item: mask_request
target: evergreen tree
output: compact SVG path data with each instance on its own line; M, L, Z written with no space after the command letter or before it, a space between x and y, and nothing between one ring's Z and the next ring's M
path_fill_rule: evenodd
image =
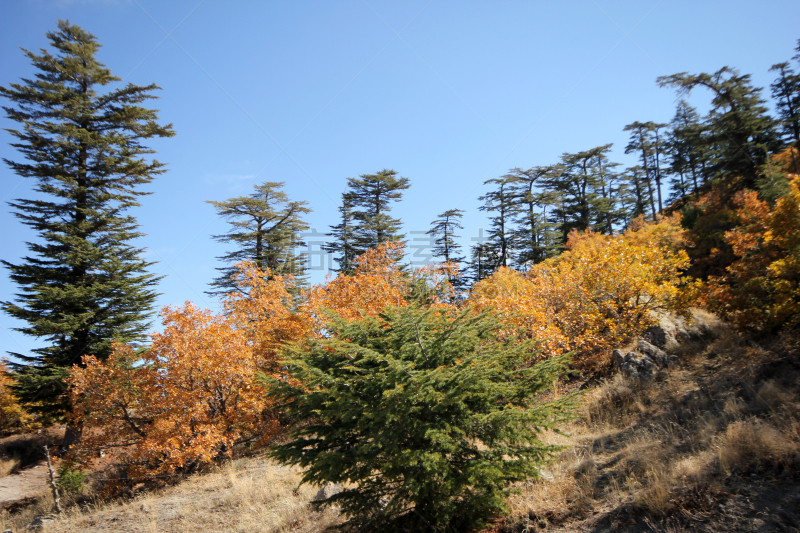
M517 207L514 220L516 227L513 231L513 241L516 247L516 259L518 267L522 270L527 269L529 265L541 262L547 258L558 253L554 248L555 241L554 236L555 225L548 220L548 208L554 204L555 196L551 191L540 192L541 184L559 174L563 169L559 164L548 166L539 166L526 170L517 168L510 171L509 175L513 177L513 188L514 202Z
M480 530L487 520L504 512L510 484L539 476L537 468L560 447L542 444L540 433L569 419L575 402L571 396L543 402L535 393L546 390L566 369L566 358L558 357L530 366L535 357L535 343L518 339L502 342L494 336L501 326L494 317L469 310L457 316L412 306L385 310L380 317L352 321L338 320L330 326L330 337L294 348L286 363L294 380L270 380L270 394L288 409L289 418L303 422L293 431L293 441L273 447L272 456L284 463L302 467L304 484L343 483L346 488L316 505L337 505L349 519L348 525L363 531L457 531Z
M499 267L509 267L512 261L513 243L512 221L515 211L513 188L512 184L516 181L514 176L507 175L499 178L490 179L484 182L485 185L496 185L498 188L478 198L485 203L479 209L493 214L489 219L490 225L488 233L488 240L482 253L488 252L487 274Z
M138 188L165 171L163 163L144 157L154 152L141 144L141 140L174 135L171 125L158 125L156 112L138 105L154 96L157 85L139 86L131 84L104 92L100 89L119 80L95 56L100 46L95 36L66 21L58 21L58 30L47 34L55 53L44 50L39 54L23 50L38 71L34 79L0 89L0 93L15 105L4 108L9 118L21 125L19 130L8 130L17 140L12 144L25 158L24 162L4 160L18 175L35 181L38 199L21 199L10 202L18 219L38 232L40 241L27 244L31 254L18 264L2 261L20 290L14 302L2 302L3 311L28 324L16 330L48 342L31 355L10 353L24 363L13 364L17 395L40 413L60 414L69 409L64 380L68 369L87 353L104 360L110 353L112 341L127 343L143 340L156 296L153 288L159 279L146 271L149 264L132 242L141 235L134 217L124 214L146 193ZM80 437L77 429L70 426L65 444Z
M544 186L557 194L559 202L553 213L555 222L557 218L562 236L562 244L566 242L569 232L573 230L583 231L595 227L599 219L601 228L607 225L607 215L614 212L614 201L611 194L610 174L605 166L610 166L606 156L612 145L608 144L574 154L564 153L561 158L561 171L542 182Z
M695 109L690 106L684 99L678 103L675 116L670 123L670 129L667 135L665 144L669 159L667 170L674 178L671 183L673 192L668 201L683 200L690 192L697 196L701 187L707 181L703 170L707 162L707 149L704 128Z
M385 242L402 240L405 236L400 233L401 223L399 219L393 218L389 215L391 203L399 201L402 197L402 190L410 188L410 179L403 177L397 177L397 171L384 169L377 173L360 175L359 178L348 178L348 189L343 196L343 206L339 209L343 216L341 225L331 227L332 231L329 235L336 239L325 248L335 253L340 253L339 272L352 273L353 268L352 260L365 252Z
M355 224L353 212L353 201L351 193L342 193L342 204L338 209L341 216L341 220L340 224L331 227L331 232L325 235L334 238L331 242L323 247L324 251L334 254L334 259L338 266L334 271L347 275L352 275L355 270L355 260L358 255L355 245Z
M451 209L440 214L437 219L431 223L431 229L426 233L433 238L433 245L432 253L434 257L441 258L444 263L454 263L459 264L465 261L466 257L462 255L462 246L456 241L460 236L456 234L456 230L463 229L460 220L463 216L464 211L457 209ZM464 277L462 276L457 278L451 277L450 282L454 287L461 288L464 284Z
M306 268L306 256L296 251L305 244L299 235L309 227L301 217L311 211L303 201L291 201L282 190L285 182L266 182L254 186L255 192L247 196L232 198L222 202L206 201L215 207L218 215L227 219L232 228L228 233L212 237L219 242L236 244L236 249L218 258L229 265L216 269L223 273L211 283L213 290L206 293L212 295L225 294L239 288L233 277L237 271L233 264L244 261L251 261L261 270L271 269L272 274L292 274L301 279Z
M467 269L468 274L467 279L473 284L483 279L492 273L497 268L496 257L494 254L494 246L488 242L474 244L470 250L470 260Z
M652 217L656 219L656 198L658 202L658 213L663 212L663 205L661 188L660 154L663 149L658 131L666 125L651 122L642 123L638 121L625 126L622 131L631 131L629 144L626 146L625 153L639 152L641 158L644 175L651 203ZM652 190L655 182L655 192Z
M633 218L642 215L646 217L649 206L653 206L651 190L647 185L648 181L645 177L644 169L640 166L635 166L626 169L625 176L631 186L626 190L627 194L623 194L620 198L623 212L626 213L625 224L627 226Z
M369 249L374 248L385 242L403 240L404 235L400 233L401 225L401 220L389 216L391 202L398 202L402 197L402 190L410 188L410 179L402 177L396 177L398 172L388 169L384 169L375 174L364 174L357 178L349 178L348 183L354 208L354 218L356 222L356 246L359 254Z
M787 61L772 66L770 71L778 71L779 77L771 84L772 95L776 102L776 106L784 134L800 147L800 73L796 73ZM800 64L800 40L798 40L797 54L792 58Z
M742 187L753 188L761 166L765 163L769 151L777 147L778 141L774 121L769 115L760 94L761 90L752 86L749 75L741 75L734 69L724 67L713 74L702 73L695 75L682 73L657 78L659 86L676 88L679 94L686 94L698 87L703 87L713 92L712 107L707 120L710 136L709 140L715 156L709 170L714 177L724 179L731 184L736 183L731 191Z

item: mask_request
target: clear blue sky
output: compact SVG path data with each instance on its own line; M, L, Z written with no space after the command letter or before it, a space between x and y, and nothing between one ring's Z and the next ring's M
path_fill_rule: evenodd
M470 2L431 0L394 2L358 1L276 2L118 0L19 0L0 3L0 83L4 86L35 74L19 47L35 50L47 46L45 32L55 29L56 19L68 19L96 35L103 45L98 58L123 80L143 85L155 82L163 88L156 103L162 122L173 122L177 136L151 143L170 170L149 186L152 192L134 212L147 236L141 243L163 278L159 305L179 305L188 300L215 309L218 303L204 294L226 248L209 238L228 229L205 202L248 194L253 183L284 180L289 197L310 202L309 224L322 233L337 222L337 206L347 178L392 167L413 183L393 212L403 220L406 232L425 232L438 213L451 208L465 209L464 246L486 225L477 198L486 191L482 183L513 168L555 163L560 155L614 142L616 162L634 164L623 152L628 137L621 129L632 121L669 121L674 113L675 93L655 87L655 77L683 71L712 72L727 64L753 76L755 85L767 88L774 78L770 65L791 59L799 37L800 3L795 1L727 2L666 1ZM15 263L28 252L23 243L36 237L13 217L5 201L31 196L32 185L2 166L0 172L0 258ZM6 315L0 316L0 352L27 350L40 344L11 330L19 324ZM0 276L0 300L11 300L16 289L4 271ZM5 131L0 132L0 157L18 158ZM709 96L699 91L689 100L701 109L707 108ZM322 281L325 272L314 271L312 281ZM2 117L1 127L17 127Z

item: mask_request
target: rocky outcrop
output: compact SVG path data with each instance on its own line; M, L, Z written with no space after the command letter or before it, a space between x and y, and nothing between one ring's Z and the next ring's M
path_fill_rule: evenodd
M625 353L621 350L613 350L612 357L614 368L618 371L633 379L650 380L660 376L663 377L663 369L668 367L675 366L679 363L677 356L668 354L663 350L656 346L644 340L640 340L637 344L637 351L630 351Z
M341 486L335 483L327 482L317 493L314 499L315 501L319 501L326 500L342 491Z

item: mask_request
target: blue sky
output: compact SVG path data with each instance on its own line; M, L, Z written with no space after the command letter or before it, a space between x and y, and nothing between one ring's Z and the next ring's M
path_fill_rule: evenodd
M355 1L278 2L115 0L29 0L3 3L0 9L0 86L35 74L19 47L36 50L48 45L44 34L65 18L96 35L103 46L98 57L117 75L135 84L156 83L163 88L156 103L162 123L173 122L177 136L149 143L170 170L152 183L141 207L133 211L147 236L141 242L161 275L159 307L191 301L214 309L218 302L204 294L226 248L209 238L228 229L204 200L220 200L247 194L254 183L284 180L289 198L307 201L314 211L307 221L322 234L337 221L337 206L347 178L392 167L413 183L393 212L403 220L406 232L425 232L437 214L452 207L466 210L462 240L466 248L486 223L477 198L487 190L482 183L513 168L555 163L560 155L614 142L614 161L634 164L623 152L628 137L621 128L635 120L668 122L674 114L675 92L656 87L655 77L680 72L712 72L727 64L753 76L754 85L767 88L774 78L769 66L792 58L799 34L800 4L795 1L729 2L666 1L464 2L433 0L395 2ZM2 166L0 172L0 258L15 263L27 253L24 242L36 236L13 217L5 201L32 196L32 185ZM20 323L0 314L0 352L29 350L39 344L12 330ZM5 273L0 274L0 300L11 300L16 289ZM5 130L0 133L0 157L18 159ZM702 110L708 107L709 94L693 93L689 101ZM324 271L313 271L312 281L324 280ZM17 126L3 117L0 127Z

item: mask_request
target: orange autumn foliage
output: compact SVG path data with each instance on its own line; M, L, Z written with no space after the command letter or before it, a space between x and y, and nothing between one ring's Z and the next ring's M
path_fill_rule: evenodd
M130 346L116 345L107 362L101 362L92 356L84 356L85 369L74 365L69 378L74 420L83 423L84 437L75 453L85 458L91 451L112 447L120 449L132 477L190 469L229 454L234 445L245 442L265 442L277 432L279 424L271 402L257 382L259 372L281 377L277 353L281 345L307 336L311 329L292 311L291 278L272 277L246 264L238 270L242 289L225 300L225 314L215 314L188 304L177 309L165 308L161 313L164 331L152 335L152 344L143 354L135 354Z
M597 364L599 356L627 342L655 322L655 312L666 311L686 312L692 293L681 288L687 281L682 274L689 264L685 251L672 249L664 243L674 241L673 237L664 238L679 231L674 220L662 220L659 225L669 225L661 228L644 227L613 237L589 232L572 234L567 244L568 250L560 256L537 265L525 274L503 268L474 286L470 301L480 308L495 308L513 330L526 332L528 338L544 340L544 356L552 356L568 351L575 351L574 361L580 366Z
M24 409L19 403L12 390L13 380L9 372L5 361L0 360L0 434L5 434L32 429L33 416Z
M399 269L398 261L402 258L404 247L403 242L386 242L374 249L370 249L355 260L356 269L352 276L340 275L324 284L313 286L305 295L304 309L316 318L318 327L322 328L326 320L325 311L331 312L343 319L352 320L368 316L375 316L388 306L407 306L406 296L409 288L408 280Z
M331 313L347 320L377 315L388 306L405 306L413 284L421 282L435 289L453 275L452 268L425 268L410 275L403 273L397 263L403 254L403 244L390 241L356 259L357 269L353 276L341 276L302 293L298 301L292 296L293 279L262 272L249 263L240 264L235 277L239 288L224 299L224 312L218 315L188 303L178 309L166 308L161 312L164 332L153 334L150 348L137 355L130 346L116 345L106 363L87 355L83 360L85 368L74 366L69 379L74 420L84 425L84 438L74 452L84 458L100 448L119 448L132 477L190 469L230 454L232 447L242 442L266 443L279 429L276 407L257 380L261 374L287 380L281 360L281 350L289 344L325 334Z
M725 234L726 241L732 248L736 258L726 270L724 275L711 277L708 282L706 296L707 304L714 310L741 329L766 332L795 327L800 323L800 175L790 174L790 193L778 200L772 209L752 191L740 191L734 199L739 226Z

